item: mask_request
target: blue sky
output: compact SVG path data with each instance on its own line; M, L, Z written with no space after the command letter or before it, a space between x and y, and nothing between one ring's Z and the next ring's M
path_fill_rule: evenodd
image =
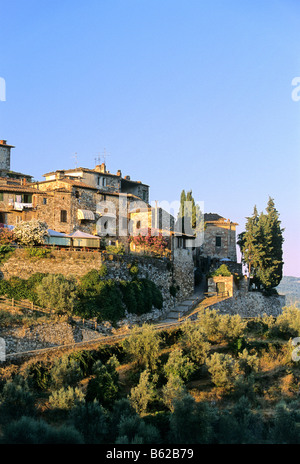
M300 188L299 184L300 102L292 99L292 80L300 74L300 3L295 0L100 0L0 0L1 23L0 34L0 76L6 81L6 101L0 103L0 137L15 145L12 158L12 169L33 175L39 181L45 172L75 167L74 153L78 155L78 166L94 168L96 158L107 150L107 166L111 173L121 169L123 174L150 185L151 201L178 201L182 189L192 189L195 200L204 201L206 212L215 212L240 224L238 233L244 229L245 217L251 215L255 204L260 212L266 207L269 196L273 197L285 230L284 257L284 275L300 276L299 213Z

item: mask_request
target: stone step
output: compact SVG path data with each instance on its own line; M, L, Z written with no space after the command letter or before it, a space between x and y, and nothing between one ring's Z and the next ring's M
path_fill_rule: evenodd
M169 312L167 316L169 318L173 318L171 319L177 318L178 320L179 315L183 314L178 311L172 311L170 312Z

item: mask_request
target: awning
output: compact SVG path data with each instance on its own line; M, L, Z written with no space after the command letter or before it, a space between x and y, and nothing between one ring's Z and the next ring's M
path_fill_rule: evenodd
M93 212L89 210L83 210L79 209L77 215L78 213L78 219L81 220L89 220L93 221L95 220L95 216Z

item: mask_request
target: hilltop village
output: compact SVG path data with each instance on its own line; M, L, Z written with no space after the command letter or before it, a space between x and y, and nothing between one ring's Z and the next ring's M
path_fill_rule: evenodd
M256 300L262 296L252 295L247 305L248 283L247 276L243 275L242 264L237 262L236 243L236 228L238 224L215 213L207 213L203 215L202 239L200 244L196 232L184 233L176 228L176 218L158 206L150 206L150 187L143 182L134 180L128 175L123 176L121 170L114 174L110 173L104 162L93 169L80 167L44 173L42 181L34 181L32 175L11 171L11 152L15 147L8 144L6 140L0 140L0 226L12 229L23 221L40 220L47 224L48 234L45 240L46 245L59 248L86 249L113 247L117 250L121 248L128 255L139 256L145 276L150 274L163 292L165 309L170 310L176 303L193 296L199 284L201 284L202 294L219 295L223 301L218 301L218 309L223 302L225 312L250 314L253 309L254 297L257 312L262 309ZM157 259L154 266L155 272L145 265L145 248L129 238L141 235L146 229L145 235L163 236L167 244L160 256L170 259L172 272L165 273L157 268ZM45 270L35 268L30 271L28 263L20 270L21 257L17 255L2 267L3 278L20 275L29 277L35 272L41 272ZM82 274L81 264L75 269L65 263L64 268L58 270L67 276L71 273ZM229 275L212 275L223 263L229 271ZM282 305L278 304L266 310L277 314ZM112 276L117 272L110 263Z
M152 208L149 203L150 191L149 186L139 181L132 180L129 175L122 176L121 169L115 174L109 173L104 162L93 169L79 167L74 169L58 170L43 174L45 180L36 182L31 175L15 172L10 169L11 151L15 146L7 144L6 140L0 140L0 223L5 226L14 226L23 221L38 219L47 223L51 236L51 231L69 236L75 232L88 234L94 237L105 237L110 244L122 243L126 248L128 244L128 234L138 235L141 230L148 226L167 237L172 237L168 246L171 250L194 248L193 243L195 236L191 234L176 233L174 226L175 218L159 207ZM201 256L206 259L220 260L224 259L236 263L236 228L237 224L218 215L209 213L204 215L206 229L201 247Z

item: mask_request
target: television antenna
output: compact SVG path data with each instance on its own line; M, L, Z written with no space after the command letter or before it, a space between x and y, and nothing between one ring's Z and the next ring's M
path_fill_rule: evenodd
M102 161L106 164L106 158L109 157L110 157L110 155L106 150L104 147L103 152L97 153L98 156L94 158L95 164L95 165L100 164L101 160Z
M75 161L75 170L78 166L78 155L76 151L73 157L72 155L72 159L76 160Z

